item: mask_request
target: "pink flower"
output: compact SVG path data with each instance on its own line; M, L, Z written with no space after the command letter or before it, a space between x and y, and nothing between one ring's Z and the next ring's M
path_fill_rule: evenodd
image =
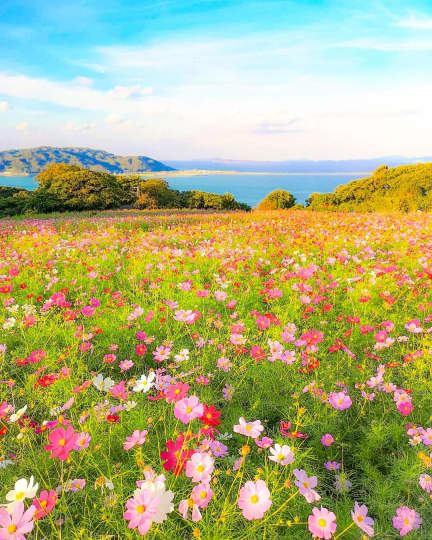
M416 511L406 506L402 506L397 509L394 517L393 518L393 527L400 530L400 536L404 536L414 529L419 529L422 522L422 520L419 515Z
M194 419L198 418L203 415L204 411L204 407L199 401L198 396L192 395L194 396L186 397L177 402L174 408L174 416L182 422L187 424Z
M152 523L152 520L156 514L160 499L159 496L147 489L142 489L132 498L126 501L126 510L122 516L129 522L128 527L130 529L138 528L139 533L144 536L149 530Z
M432 478L430 475L426 474L421 474L419 478L419 483L420 487L426 491L429 494L432 490Z
M54 507L56 503L58 498L57 494L55 490L48 491L44 490L39 494L39 497L35 498L32 503L36 510L34 517L35 520L42 518L49 514Z
M421 436L423 444L427 446L432 445L432 428L426 428Z
M189 388L189 385L186 383L179 382L173 385L170 385L169 389L165 392L166 402L175 402L179 401L186 396Z
M210 501L213 496L213 491L208 483L200 483L195 485L193 489L191 494L191 498L199 508L207 507Z
M3 540L25 540L25 535L33 530L34 526L33 516L36 510L35 506L31 505L26 511L23 502L19 501L15 503L11 515L3 508L0 509L0 538Z
M123 445L124 450L129 450L135 446L138 445L140 446L145 443L146 439L146 436L148 432L147 430L140 431L135 429L131 436L126 436L126 440Z
M239 424L233 427L234 432L244 435L251 438L255 439L259 437L264 428L262 425L260 419L252 422L246 422L245 418L240 416L239 420Z
M264 480L258 480L255 482L249 481L240 489L238 501L237 502L239 507L242 511L243 515L247 520L260 519L263 517L265 512L271 507L272 503L270 497L270 493Z
M397 408L400 413L404 416L406 416L411 413L414 408L411 401L409 400L405 400L403 401L399 401L397 404ZM431 441L430 445L431 443L432 445L432 439Z
M68 459L70 453L75 447L79 434L74 432L73 426L68 426L66 430L63 428L59 427L50 432L48 438L51 444L45 445L45 449L51 452L50 458L56 457L61 461Z
M328 447L332 445L334 441L334 439L332 435L330 434L326 434L321 438L321 442L324 446Z
M191 478L193 482L199 482L210 483L211 475L214 469L214 460L212 456L206 452L195 452L192 456L187 462L185 471L187 476Z
M194 499L190 498L191 499L183 499L179 504L178 510L184 519L188 519L188 512L190 507L192 507L192 512L191 519L193 522L197 522L201 520L202 516L199 510L199 506L195 503Z
M85 317L89 317L93 315L95 312L95 308L92 306L84 306L81 310L81 312Z
M371 537L374 536L374 531L373 527L374 521L371 517L367 516L368 508L364 505L360 505L356 502L355 502L353 511L351 511L351 516L355 524L367 535Z
M336 518L335 514L327 509L321 506L321 508L314 507L311 514L308 518L308 527L313 536L319 538L327 540L331 538L337 527L336 522L335 523Z
M81 450L87 448L88 448L91 437L88 433L84 432L82 432L78 434L77 439L75 445L73 449L76 450Z
M270 447L273 442L273 439L266 437L262 437L262 439L261 440L257 439L255 439L255 444L259 447L265 449L269 447Z
M329 393L329 402L332 406L334 408L338 410L343 410L348 408L352 405L352 401L350 397L344 392L343 391L341 392L333 392Z
M317 476L308 477L305 471L303 470L294 469L293 472L297 480L294 483L299 489L300 494L304 496L308 503L319 501L321 497L314 489L317 485Z

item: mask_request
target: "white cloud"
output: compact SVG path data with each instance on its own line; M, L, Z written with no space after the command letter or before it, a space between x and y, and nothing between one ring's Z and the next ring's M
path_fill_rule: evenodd
M70 108L97 111L120 111L120 113L130 113L135 115L162 114L167 108L166 100L153 96L148 95L146 99L135 100L131 99L119 99L122 95L132 97L136 94L143 96L151 90L137 86L129 88L125 87L116 87L112 90L104 91L95 89L88 86L87 82L81 79L65 82L58 82L43 78L35 78L24 75L10 75L0 71L0 89L3 94L19 98L51 103Z
M89 122L82 124L77 124L73 122L69 122L63 126L63 130L69 132L74 132L85 133L92 130L96 128L96 124L91 122Z
M112 90L108 91L108 96L112 97L116 99L138 99L143 97L152 93L152 87L143 88L139 85L135 85L130 87L124 86L115 86Z
M388 41L372 38L361 38L337 43L333 46L343 48L352 48L376 50L386 52L413 52L432 51L432 39L425 39L421 40L417 39L393 41L387 40Z
M17 131L26 132L28 130L28 126L29 127L27 122L20 122L22 123L18 123L15 127Z
M5 112L8 108L8 102L6 101L0 101L0 112Z
M432 30L432 18L425 16L419 17L412 15L405 19L401 19L396 22L395 26L404 28L408 28L422 30Z

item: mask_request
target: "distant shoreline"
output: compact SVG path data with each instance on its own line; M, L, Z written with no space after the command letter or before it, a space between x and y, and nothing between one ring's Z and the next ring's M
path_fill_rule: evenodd
M372 171L354 172L347 171L331 172L271 172L243 171L209 170L203 170L191 169L189 170L161 171L152 171L131 173L120 173L123 175L130 176L135 175L161 177L159 176L174 177L196 176L211 175L278 175L282 176L297 175L348 175L367 175L372 174ZM37 175L38 173L31 174L25 173L18 174L15 172L6 171L8 172L0 172L0 176L9 177L28 177Z

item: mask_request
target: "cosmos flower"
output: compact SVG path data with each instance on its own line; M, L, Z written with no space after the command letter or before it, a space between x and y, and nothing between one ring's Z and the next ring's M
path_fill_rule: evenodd
M327 540L332 538L333 534L336 530L337 527L336 522L336 517L334 513L325 508L321 506L320 508L315 507L312 509L312 513L308 518L308 527L313 536L318 538Z
M243 516L248 520L261 519L273 503L270 498L270 493L265 482L262 480L258 480L255 482L249 481L240 489L237 503L242 512Z

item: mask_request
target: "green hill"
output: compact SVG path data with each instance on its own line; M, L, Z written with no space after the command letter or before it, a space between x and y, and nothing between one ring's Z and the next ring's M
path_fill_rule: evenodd
M160 162L145 156L120 156L103 151L86 148L72 147L57 147L43 146L35 148L11 150L0 152L0 174L17 175L37 174L51 164L56 163L65 163L82 167L95 171L106 172L113 174L127 174L175 170Z
M432 210L432 163L423 163L421 164L401 166L390 168L384 165L376 169L372 176L352 181L345 185L338 186L332 193L319 194L314 192L305 203L310 210L333 211L357 211L362 212L387 211L410 212L420 210Z

